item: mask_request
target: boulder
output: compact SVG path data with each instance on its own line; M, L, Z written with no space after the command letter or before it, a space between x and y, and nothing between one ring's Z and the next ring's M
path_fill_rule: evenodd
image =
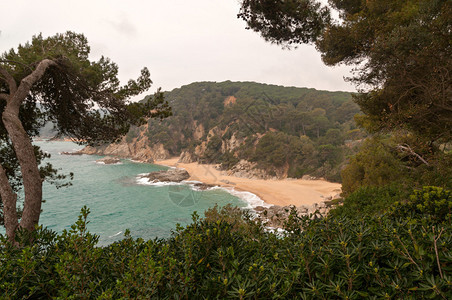
M214 187L218 186L213 184L199 183L195 183L194 186L199 189L202 190L204 190Z
M97 162L107 164L115 164L120 162L120 159L118 158L116 158L108 156L101 159L95 161Z
M59 154L64 155L81 155L84 153L78 152L68 152L64 151Z
M148 174L143 176L144 177L149 179L149 181L171 182L180 182L184 180L187 180L190 176L188 172L186 170L182 169L169 169L167 170L152 172Z

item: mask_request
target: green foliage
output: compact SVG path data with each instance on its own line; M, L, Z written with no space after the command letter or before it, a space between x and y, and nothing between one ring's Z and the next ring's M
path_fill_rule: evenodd
M216 135L213 135L209 140L207 144L206 150L203 157L203 161L207 163L216 163L220 162L218 160L221 156L222 155L218 155L221 153L222 141L220 137Z
M45 38L41 35L33 36L32 41L4 53L0 57L0 66L18 82L31 73L39 62L45 59L52 60L55 64L47 68L45 72L40 79L32 88L23 106L27 105L36 110L38 98L43 115L28 116L27 122L35 123L40 122L45 115L47 121L54 121L58 133L80 139L92 143L100 141L110 141L127 132L130 123L144 121L137 116L149 115L149 110L154 108L166 111L163 103L133 104L129 107L126 102L128 98L146 91L152 83L148 69L144 68L137 80L130 80L125 86L120 86L118 78L118 66L107 58L103 57L96 61L89 61L90 48L86 38L81 34L68 32ZM9 88L3 79L0 83L0 93L9 93ZM100 110L91 110L96 104Z
M279 299L298 298L302 299L371 298L420 299L426 297L444 299L452 297L451 281L452 263L450 248L452 241L450 215L444 219L443 209L419 209L407 222L405 212L429 198L431 202L441 202L434 207L444 207L441 199L450 199L450 191L426 187L406 208L401 205L397 215L352 217L329 217L322 219L299 218L293 210L284 234L268 232L240 209L229 207L210 209L203 220L194 213L193 223L184 228L179 227L169 239L146 241L131 238L127 232L125 239L105 247L95 247L98 238L86 231L88 209L84 208L76 224L60 235L41 229L34 233L35 243L18 248L11 246L2 236L0 242L0 293L4 299L35 298L77 299L82 298L115 299L120 298L204 298ZM423 224L411 220L423 220Z
M270 167L274 167L278 168L282 167L289 162L290 158L294 159L297 154L301 154L300 147L290 147L288 152L288 145L295 142L291 141L292 137L295 141L296 138L287 135L283 133L275 133L269 132L264 136L260 139L256 147L252 161L258 161L261 168L266 169Z
M329 216L334 217L357 218L359 219L365 216L373 216L386 215L386 217L397 220L402 219L410 224L418 223L425 226L435 226L445 224L451 224L452 210L452 195L451 191L440 187L426 186L419 190L415 189L409 193L404 189L401 189L398 185L394 184L388 186L378 187L365 186L361 187L348 196L338 205L329 212Z
M390 184L403 178L403 171L402 163L398 157L396 152L391 149L384 140L375 137L366 140L357 154L351 158L348 164L341 173L342 179L342 190L345 195L349 194L356 190L361 186L382 186Z
M330 215L336 217L361 218L364 216L369 216L382 214L388 211L389 208L398 201L402 201L408 197L409 193L405 192L399 185L393 184L379 187L381 186L362 186L347 196L341 205L339 205L329 212Z
M134 139L138 137L139 132L139 128L135 127L131 127L127 133L125 137L127 143L132 143Z
M452 122L450 111L452 95L450 90L451 78L449 71L452 67L450 43L450 30L452 15L452 4L448 0L438 1L405 1L391 2L368 5L368 11L362 11L360 15L374 24L368 33L364 33L363 27L369 27L368 22L357 21L347 30L348 35L354 34L363 42L368 41L371 34L372 47L363 47L360 54L365 56L369 59L360 73L355 79L358 83L371 85L375 89L357 97L357 102L377 130L402 128L432 141L450 142L452 138L451 130Z
M424 185L432 185L441 186L447 188L452 188L452 176L449 174L452 166L452 156L430 142L426 142L416 136L406 135L378 136L378 135L365 140L358 153L350 158L348 163L341 173L343 186L342 187L343 194L346 196L353 192L362 186L376 186L380 187L388 185L397 185L399 189L409 192L413 187L421 188Z
M249 29L259 32L265 40L279 44L286 45L315 42L325 26L330 22L330 14L328 10L315 1L307 0L298 1L256 0L243 0L241 10L238 17L246 21Z
M248 28L258 32L268 41L286 46L297 44L315 42L325 64L332 65L344 64L356 66L351 79L359 88L365 86L368 91L354 96L365 115L363 122L367 125L367 129L374 131L401 129L407 130L419 136L426 137L433 141L450 142L452 138L451 95L451 76L449 71L452 67L452 58L450 44L450 29L452 17L452 3L448 0L365 1L355 0L330 0L327 6L323 6L320 1L308 0L286 1L264 0L242 0L240 12L238 16L247 22ZM332 11L338 14L339 22L329 17Z
M452 191L437 187L427 186L420 190L415 190L413 195L411 195L408 201L395 202L392 208L392 214L397 217L408 217L415 220L421 220L425 223L429 224L434 223L451 223L452 219Z

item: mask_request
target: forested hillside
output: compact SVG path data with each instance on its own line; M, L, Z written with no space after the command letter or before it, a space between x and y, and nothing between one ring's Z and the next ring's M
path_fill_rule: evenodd
M145 137L152 146L162 144L171 156L181 155L183 161L198 161L202 163L219 163L223 169L236 169L238 164L245 164L248 169L259 169L265 171L250 173L282 177L300 177L306 174L325 177L331 180L340 181L339 171L347 155L352 152L353 141L360 140L364 134L355 126L353 118L360 110L352 100L351 93L319 91L314 89L276 86L249 82L233 82L228 81L220 83L208 82L193 83L166 93L165 97L172 107L173 116L162 121L150 119L147 126L131 129L125 139L127 143L136 143Z

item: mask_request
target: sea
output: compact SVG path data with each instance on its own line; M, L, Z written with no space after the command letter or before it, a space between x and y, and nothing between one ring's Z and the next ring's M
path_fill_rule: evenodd
M164 166L137 162L125 159L119 163L108 165L96 162L102 156L86 155L65 155L60 153L77 151L83 147L72 142L62 141L35 141L34 144L39 146L44 151L52 156L44 162L50 162L62 174L75 173L70 186L59 188L45 181L43 185L43 202L40 224L47 228L60 233L64 230L69 230L72 224L76 222L82 207L86 205L90 209L88 230L99 236L98 246L107 245L124 237L124 232L129 229L132 237L145 239L164 238L169 237L176 228L176 224L185 225L190 224L194 211L202 217L207 209L216 205L220 207L229 204L247 209L264 204L256 195L246 192L237 191L233 189L213 188L201 191L194 186L192 182L177 183L152 183L142 178L143 174L169 168ZM0 227L0 233L4 234L4 228Z

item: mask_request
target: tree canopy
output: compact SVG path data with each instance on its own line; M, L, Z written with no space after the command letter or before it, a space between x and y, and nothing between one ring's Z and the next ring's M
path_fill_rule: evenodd
M3 53L0 57L0 109L2 120L0 127L0 164L0 193L3 205L3 212L8 236L13 237L16 229L20 227L32 230L38 224L42 198L42 181L46 175L55 178L56 172L49 166L39 169L40 160L45 157L31 142L31 138L37 134L39 128L47 121L53 122L58 134L75 138L78 142L91 144L112 141L127 132L130 124L140 125L145 121L145 117L151 115L165 117L170 113L168 104L160 94L146 103L128 103L128 99L149 89L152 83L148 69L144 67L136 80L131 80L125 85L120 85L118 77L118 66L108 58L102 57L97 61L92 61L89 56L90 48L85 35L69 32L45 38L41 35L33 36L32 41ZM19 224L16 211L17 189L23 184L25 197L23 213Z
M323 61L328 65L346 64L356 66L354 74L349 80L357 84L362 93L356 96L356 101L366 115L366 124L374 131L400 129L407 130L430 141L450 142L452 138L452 94L450 70L452 69L452 49L450 45L452 20L452 2L447 0L406 0L400 1L378 0L374 1L354 0L329 0L327 6L322 6L319 1L309 0L291 0L287 1L265 0L242 0L239 17L246 21L250 29L259 32L268 41L286 46L290 46L302 43L314 43L322 55ZM338 21L331 17L332 12L336 12L340 15Z

